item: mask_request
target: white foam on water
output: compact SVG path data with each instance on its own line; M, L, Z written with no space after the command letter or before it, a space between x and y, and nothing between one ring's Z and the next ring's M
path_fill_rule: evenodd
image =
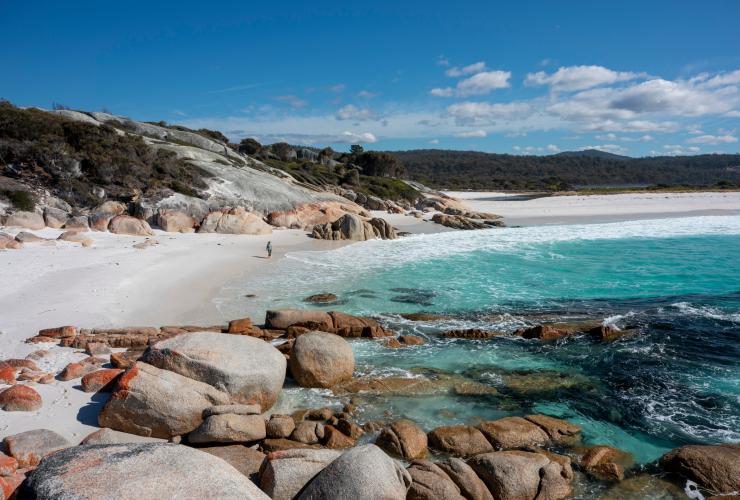
M407 263L435 259L482 250L503 251L515 250L522 257L541 258L542 254L541 248L535 248L531 245L583 240L604 240L634 238L664 238L705 235L740 235L740 216L708 216L703 217L633 221L615 223L492 229L417 235L397 240L373 240L330 251L288 253L287 258L308 265L342 269L367 270L401 265ZM552 252L549 256L554 259L562 257Z
M717 308L708 306L695 306L688 302L679 302L671 304L671 306L676 308L682 314L688 316L700 317L737 323L740 323L740 313L726 313Z

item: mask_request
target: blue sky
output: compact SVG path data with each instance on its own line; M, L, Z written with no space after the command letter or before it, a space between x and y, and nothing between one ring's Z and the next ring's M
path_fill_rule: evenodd
M53 101L81 110L106 110L135 118L219 129L234 139L251 136L265 143L283 141L344 148L357 141L372 149L450 148L516 154L541 154L592 147L632 156L740 151L740 1L506 2L211 2L4 2L0 11L0 96L22 106L50 107Z

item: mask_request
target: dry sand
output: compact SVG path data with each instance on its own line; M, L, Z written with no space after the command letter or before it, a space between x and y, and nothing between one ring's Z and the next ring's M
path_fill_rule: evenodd
M634 193L603 195L565 196L552 196L533 198L525 194L490 192L447 192L446 194L462 200L472 210L494 213L503 216L506 224L527 226L538 225L615 222L625 220L648 219L714 215L727 215L740 213L740 192L653 193Z

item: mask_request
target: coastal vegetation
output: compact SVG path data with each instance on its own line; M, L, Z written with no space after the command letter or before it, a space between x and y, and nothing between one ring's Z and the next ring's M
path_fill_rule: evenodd
M721 188L740 188L740 154L715 154L691 156L667 156L638 158L620 157L616 155L564 154L545 156L527 156L487 153L472 151L430 150L393 151L394 156L404 164L406 177L438 189L513 190L531 190L560 191L589 186L684 186L684 190L714 186Z

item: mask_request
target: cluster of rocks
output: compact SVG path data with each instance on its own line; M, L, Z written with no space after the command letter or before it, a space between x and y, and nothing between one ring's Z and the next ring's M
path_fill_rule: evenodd
M502 227L504 224L501 216L493 214L482 212L469 211L454 207L445 207L441 213L433 214L432 221L441 225L455 229L464 230L485 229L493 227Z
M477 339L484 339L505 336L518 336L527 339L536 339L542 341L550 341L576 335L587 335L602 341L611 341L630 334L631 330L622 330L613 325L604 324L600 321L593 320L573 323L546 323L518 329L510 333L500 331L475 328L461 329L455 329L442 332L442 336L452 338Z
M385 219L379 218L373 218L366 220L357 215L347 213L338 219L330 223L318 224L313 227L311 236L316 239L333 240L345 240L362 241L372 239L396 239L398 236L396 231Z
M100 428L75 445L51 430L40 429L4 437L0 465L0 489L5 497L58 498L83 494L88 497L156 497L216 495L220 498L322 499L326 498L387 499L563 499L573 494L576 478L608 485L607 498L617 498L634 487L680 491L676 485L642 472L628 453L607 445L583 445L579 425L543 414L507 417L468 425L445 425L426 432L411 420L357 421L358 403L375 393L407 395L429 394L446 387L460 394L495 394L495 388L477 386L456 375L421 378L354 378L354 353L344 337L381 338L392 347L421 345L423 338L412 336L396 336L371 319L324 311L275 310L267 312L264 326L256 326L248 319L237 319L222 327L178 327L84 330L69 326L42 330L33 341L54 341L84 349L88 357L64 368L56 377L60 380L80 380L80 390L110 394L98 418ZM740 489L740 445L687 446L672 451L652 466L680 482L690 479L707 491L725 495ZM42 403L30 384L53 382L54 374L42 373L34 361L50 354L42 349L26 358L0 361L0 382L10 386L0 393L0 406L6 411L35 411ZM289 415L270 413L288 376L299 386L331 389L335 394L350 396L341 410L325 408L299 410ZM482 339L481 332L457 335ZM111 353L112 346L131 350ZM267 341L284 340L278 347Z

